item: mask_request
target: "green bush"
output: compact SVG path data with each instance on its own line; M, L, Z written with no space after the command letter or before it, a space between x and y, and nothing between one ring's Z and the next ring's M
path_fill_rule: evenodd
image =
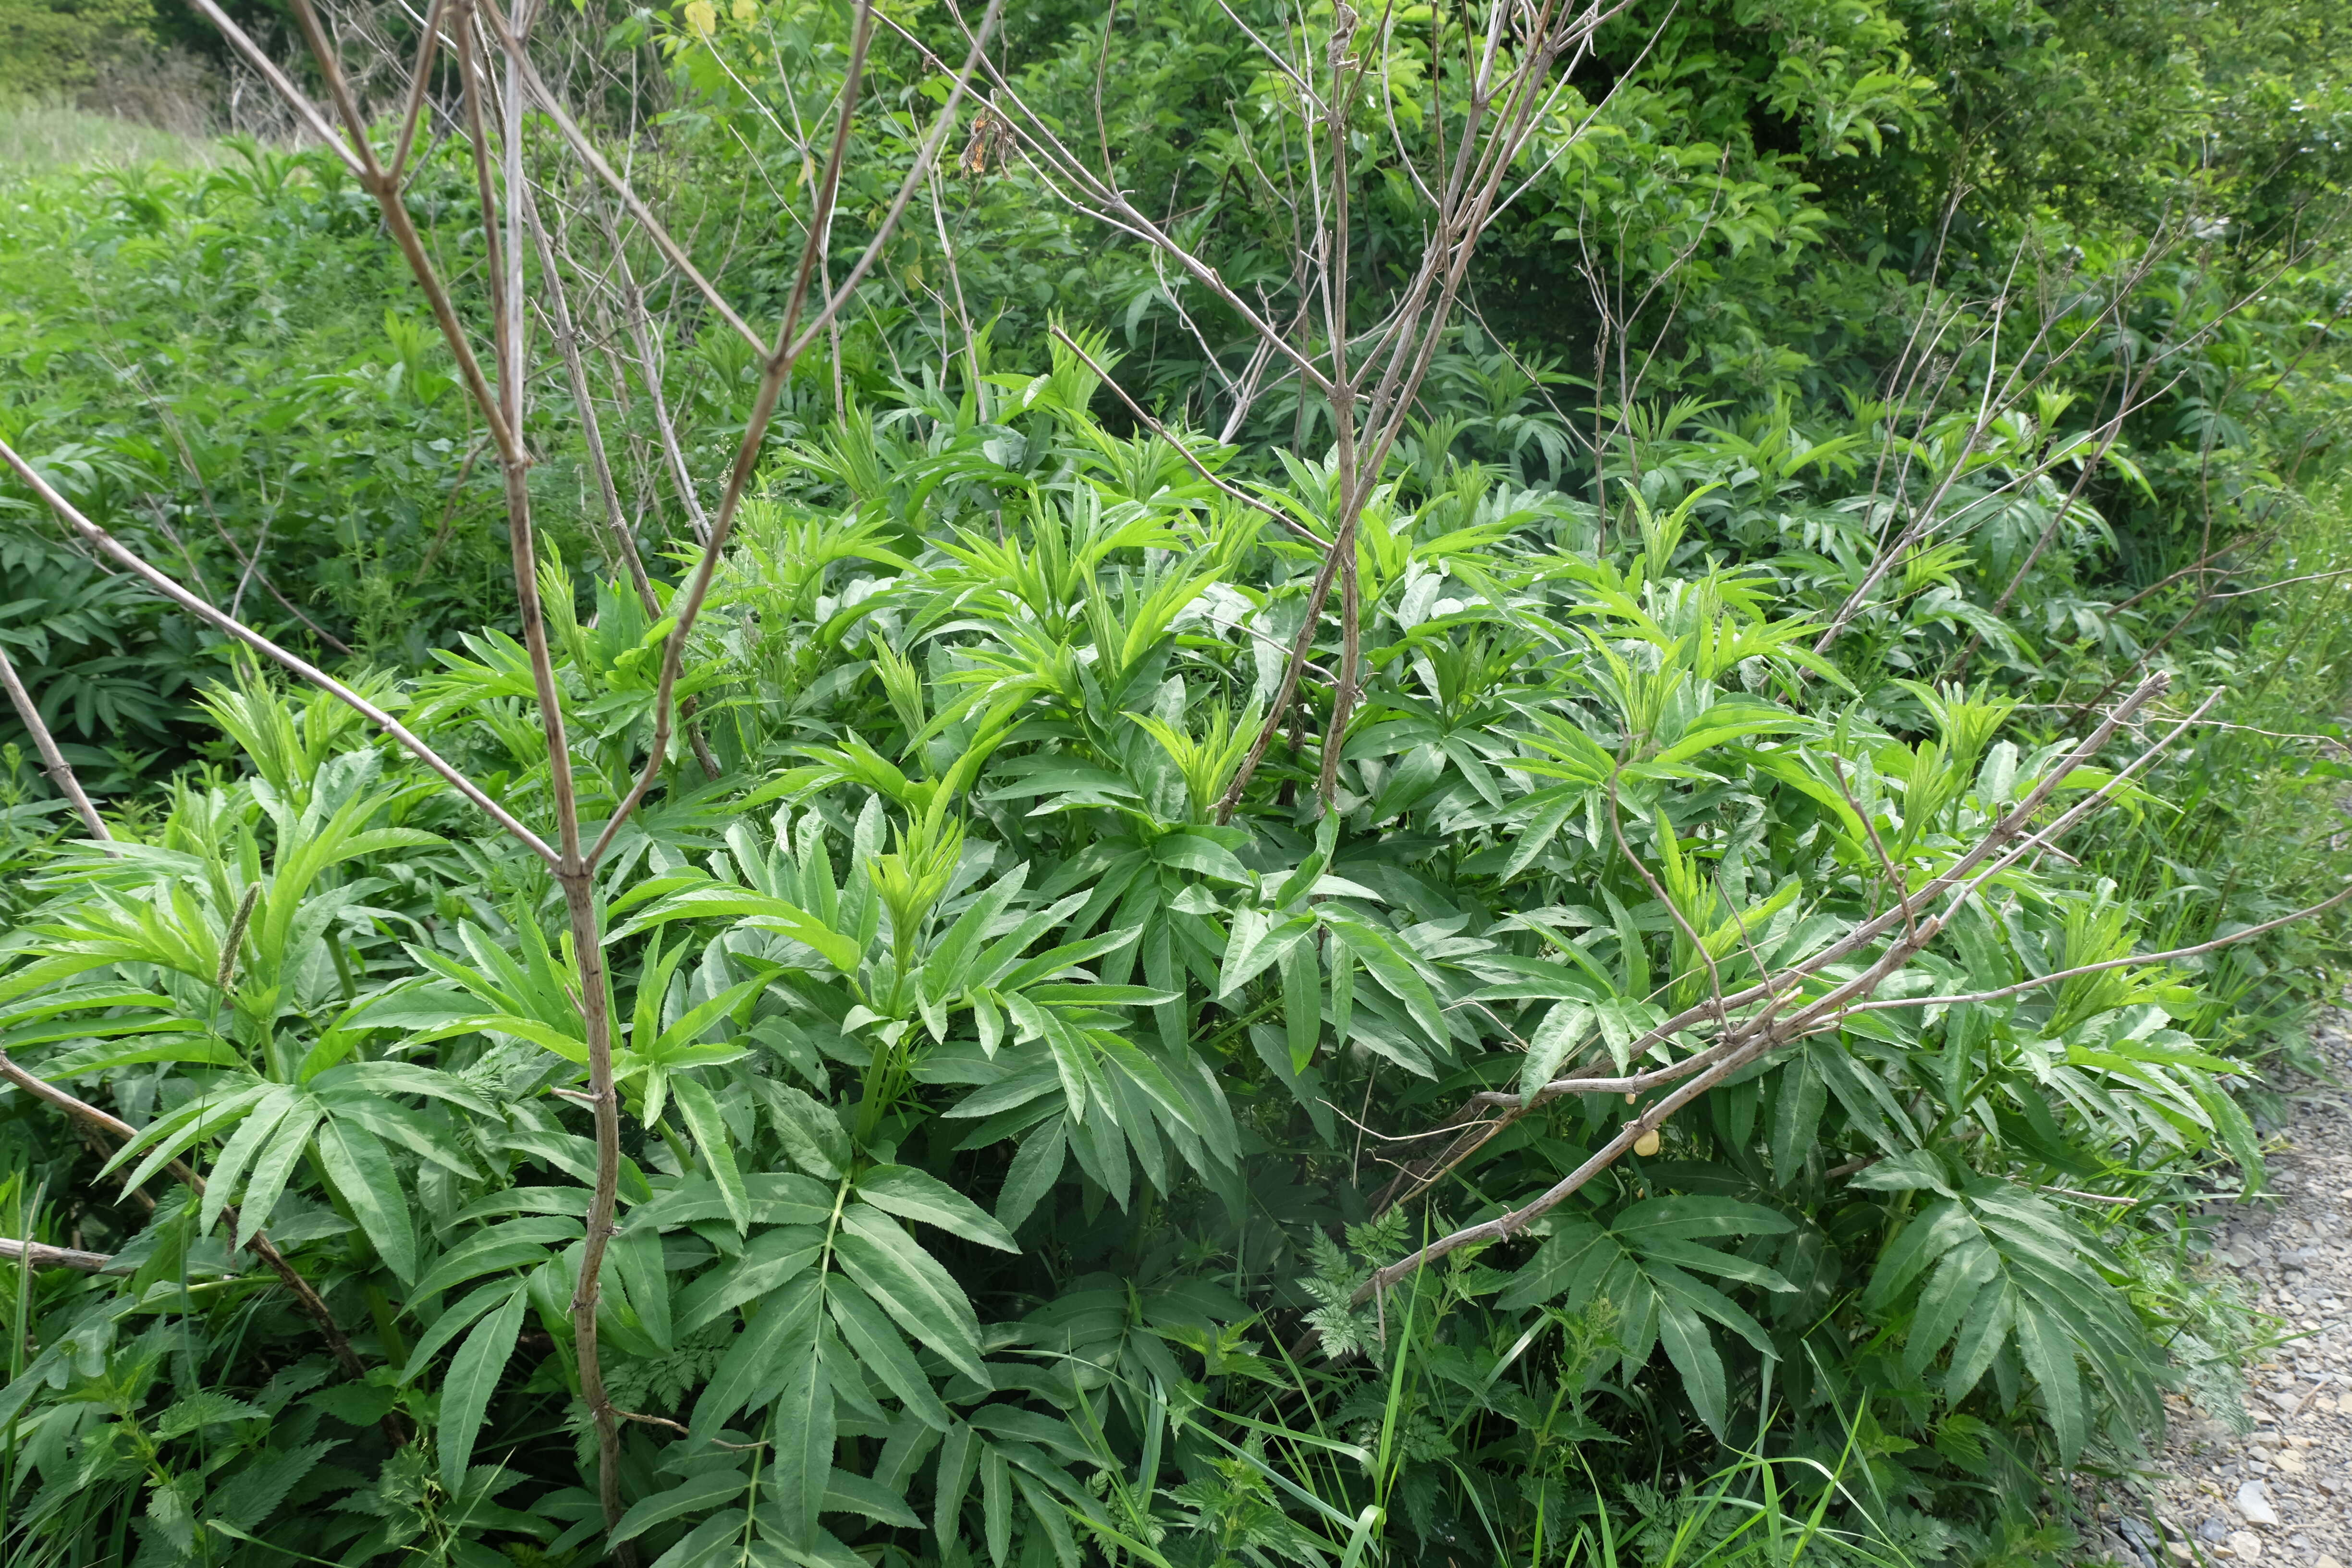
M111 56L149 41L155 16L151 0L0 0L0 100L19 97L47 97L83 87L95 80L100 66Z
M2012 867L1883 996L2025 989L2000 1001L1873 1012L1755 1062L1513 1243L1454 1256L1366 1301L1369 1270L1573 1171L1636 1112L1615 1093L1552 1098L1423 1180L1454 1135L1388 1147L1486 1092L1534 1091L1581 1061L1612 1073L1685 1062L1711 1028L1654 1032L1667 1016L1817 952L1895 899L1880 858L1928 878L2042 782L2077 795L2110 777L2012 738L2009 700L1918 687L1919 739L1876 721L1764 576L1692 557L1684 508L1598 553L1592 509L1465 465L1394 491L1360 542L1370 684L1329 816L1311 809L1313 758L1279 746L1230 824L1216 819L1311 555L1194 479L1163 443L1111 437L1087 414L1095 379L1066 354L1048 372L896 410L854 501L816 451L781 469L734 551L688 675L724 777L707 784L691 760L623 837L606 880L630 1157L603 1331L627 1428L625 1533L684 1563L745 1539L823 1558L850 1542L925 1562L1150 1542L1171 1563L1340 1552L1360 1534L1410 1560L1451 1548L1505 1561L1562 1551L1603 1499L1716 1469L1724 1444L1763 1445L1801 1498L1844 1473L1828 1519L1922 1555L1992 1550L1985 1492L2030 1507L2047 1462L2137 1449L2189 1319L2131 1259L2179 1247L2182 1205L2261 1180L2254 1140L2195 1023L2210 993L2160 966L2034 988L2034 976L2116 955L2149 912L2094 872ZM0 986L44 1076L110 1095L146 1129L109 1164L144 1183L173 1155L203 1154L211 1184L118 1218L120 1282L44 1277L24 1305L44 1351L12 1384L14 1517L28 1542L120 1531L146 1556L236 1556L248 1534L315 1557L501 1542L571 1551L598 1529L593 1496L572 1482L568 1300L587 1178L579 983L543 872L328 705L247 680L205 700L248 772L180 792L146 845L60 858ZM593 626L558 612L556 646L591 819L625 789L656 634L623 587L602 586ZM397 697L411 723L526 805L543 784L543 747L515 708L520 648L491 634ZM286 1295L232 1261L224 1204L292 1251L382 1371L362 1385L260 1348L296 1331ZM65 1193L76 1155L31 1105L26 1187Z
M2054 1563L2070 1549L2063 1475L2135 1463L2177 1390L2220 1402L2253 1322L2198 1275L2200 1210L2261 1190L2265 1078L2339 972L2342 915L2193 953L2338 891L2347 647L2340 61L2315 6L1706 4L1630 7L1566 76L1563 113L1596 113L1494 234L1354 544L1366 689L1325 757L1340 637L1318 621L1297 698L1242 784L1330 537L1330 410L1248 365L1239 322L1125 239L1093 231L984 132L883 250L873 292L794 376L682 671L688 722L600 868L585 954L549 868L341 706L277 684L202 625L100 565L14 486L0 489L0 636L117 834L85 843L16 745L2 761L0 1233L106 1256L0 1269L5 1550L30 1561L1031 1564L1500 1562ZM329 154L224 142L216 163L46 169L0 190L0 437L142 556L341 673L527 822L552 820L556 792L479 427L373 205ZM620 568L567 375L533 376L526 432L555 683L592 835L646 768L677 566L753 406L757 363L649 249L602 250L586 195L543 186L646 595ZM807 116L846 66L845 7L746 4L543 19L578 99L734 300L772 320L803 241L765 203L807 199ZM1116 148L1123 175L1245 291L1310 304L1281 195L1307 157L1223 5L1030 10L1011 45L1021 92ZM572 1313L599 1156L584 1095L592 1005L616 1018L620 1200L593 1322L621 1429L618 1543L608 1543ZM940 77L889 38L877 46L828 265L850 267L907 169ZM457 135L422 142L403 197L445 276L488 268L475 166ZM1367 117L1355 309L1392 305L1420 208ZM2098 799L2106 808L1958 896L1946 879L1977 847ZM2169 681L2095 758L2075 747L2151 671ZM122 1119L127 1144L68 1120L44 1081ZM1710 1056L1761 1016L1801 1020L1768 1051ZM636 342L622 258L655 305Z

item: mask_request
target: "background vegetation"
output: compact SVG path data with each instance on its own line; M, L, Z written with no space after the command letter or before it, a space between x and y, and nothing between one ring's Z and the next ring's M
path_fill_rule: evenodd
M586 971L554 877L405 753L103 560L16 481L0 488L0 642L115 835L87 840L18 724L5 756L0 1236L103 1257L8 1262L0 1560L14 1563L1479 1563L1764 1556L2002 1564L2067 1557L2065 1475L2128 1468L2179 1389L2214 1402L2262 1326L2193 1270L2206 1203L2259 1195L2264 1100L2342 955L2338 914L2161 963L2053 974L2231 937L2337 892L2352 591L2344 455L2352 37L2319 0L1629 5L1563 70L1559 131L1537 138L1348 542L1360 637L1307 608L1349 494L1339 415L1254 337L1236 299L1328 356L1298 100L1243 29L1339 59L1353 12L1178 3L1008 7L993 107L970 106L856 303L792 374L683 668L693 723L598 874L623 1109L618 1220L594 1319L622 1435L613 1530L571 1320L595 1178ZM0 436L82 512L209 601L341 673L532 824L555 812L489 437L375 203L329 152L262 136L226 53L174 68L214 134L152 139L66 102L141 48L212 48L186 18L0 1ZM553 666L588 826L612 817L652 745L660 652L759 392L759 362L628 219L546 154L525 437ZM792 286L855 24L846 6L551 11L541 63L746 318L772 324ZM1421 8L1351 121L1350 337L1402 297L1429 220L1407 159L1458 115ZM905 8L877 37L823 265L842 277L879 229L963 48L945 8ZM496 267L461 103L444 67L401 200L442 276L479 283ZM1736 1023L1707 1002L1777 974L1799 1013L1903 945L1914 899L1946 916L1875 993L1666 1107ZM1016 92L1233 289L1231 299L1079 212L1011 130ZM1621 1143L1628 1152L1513 1237L1450 1252L1370 1293L1373 1270L1531 1200ZM2096 793L2111 806L1946 908L1955 862ZM413 48L414 17L350 9L338 36ZM586 405L555 354L552 279L576 311ZM259 1233L314 1290L331 1333L248 1246ZM122 1119L128 1143L60 1111L43 1081ZM583 414L596 416L626 542L613 528ZM2095 759L2075 749L2134 691L2130 723ZM405 82L361 79L389 127ZM1345 658L1363 688L1326 740ZM1546 1092L1575 1073L1635 1092Z

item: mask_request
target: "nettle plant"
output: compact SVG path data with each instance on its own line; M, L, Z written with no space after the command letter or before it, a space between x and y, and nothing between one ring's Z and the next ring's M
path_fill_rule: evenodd
M89 837L46 873L0 976L17 1112L106 1151L99 1182L152 1202L111 1254L32 1240L53 1189L19 1172L5 1492L14 1540L143 1561L657 1559L662 1563L1414 1561L1438 1542L1502 1555L1559 1550L1596 1502L1595 1439L1626 1443L1617 1479L1664 1479L1737 1441L1851 1472L1837 1496L1923 1541L1949 1500L2029 1486L2040 1453L2127 1443L2159 1415L2164 1307L2114 1247L2215 1162L2260 1170L2219 1059L2171 1024L2199 1003L2168 953L2130 952L2132 910L2070 867L2059 841L2135 789L2168 736L2103 766L2163 677L2047 744L2021 744L2002 699L1957 687L1856 691L1830 652L1927 521L1906 528L1825 626L1689 537L1701 491L1611 486L1611 517L1406 440L1471 248L1525 157L1575 130L1544 86L1601 15L1478 13L1441 107L1456 170L1399 310L1362 335L1345 307L1349 130L1390 37L1342 11L1297 74L1299 123L1339 149L1318 266L1332 341L1268 349L1331 409L1329 455L1285 455L1282 484L1226 479L1227 448L1156 425L1115 437L1091 413L1111 366L1103 341L1056 331L1044 374L990 372L977 334L940 374L788 451L767 430L797 364L875 263L982 73L995 13L980 17L878 230L849 257L802 256L771 336L733 313L531 64L529 23L485 4L428 17L407 120L372 134L314 15L295 7L348 136L331 142L415 269L503 474L519 617L415 680L331 676L189 592L87 518L13 449L0 457L89 550L309 687L299 696L250 672L207 704L245 767L182 784L152 831L121 839L78 796ZM755 358L751 417L675 584L648 573L614 492L593 613L534 530L523 417L542 309L595 471L606 476L565 294L582 277L539 226L539 154L570 157ZM446 83L495 237L487 366L400 198L419 110ZM1213 290L1215 270L1161 235L996 78L1000 136ZM877 16L856 11L803 233L827 235Z
M2152 1305L2104 1232L2224 1153L2259 1168L2218 1060L2171 1025L2197 996L2172 971L2128 956L2128 913L2046 851L2132 784L2091 762L2118 726L2024 750L1998 699L1919 688L1933 733L1906 742L1873 724L1756 576L1675 558L1689 508L1648 515L1640 549L1597 554L1587 509L1472 468L1385 487L1359 522L1364 694L1327 805L1312 740L1278 742L1234 810L1223 808L1285 660L1318 551L1202 480L1165 441L1109 437L1087 414L1095 377L1069 350L1053 368L904 405L855 500L820 454L780 468L715 574L710 611L684 655L721 783L684 754L591 888L604 965L581 962L557 878L337 701L247 680L208 703L249 764L237 779L183 790L148 842L95 842L57 862L2 982L19 1086L74 1083L125 1119L108 1168L157 1205L121 1249L22 1298L40 1348L0 1401L15 1429L13 1528L37 1542L110 1525L158 1561L411 1551L464 1560L498 1542L715 1561L1317 1561L1563 1540L1592 1493L1577 1445L1614 1437L1685 1466L1778 1405L1771 1447L1857 1467L1890 1529L2055 1450L2135 1441L2169 1376ZM629 789L626 738L650 730L631 593L606 584L593 629L557 614L547 660L589 794ZM548 780L494 637L432 679L372 697L523 805ZM616 1521L604 1519L573 1316L604 1171L614 1204L592 1308L602 1384L619 1418ZM595 1013L608 1017L617 1158L595 1144ZM1314 526L1313 466L1256 495ZM310 1288L238 1266L259 1240Z

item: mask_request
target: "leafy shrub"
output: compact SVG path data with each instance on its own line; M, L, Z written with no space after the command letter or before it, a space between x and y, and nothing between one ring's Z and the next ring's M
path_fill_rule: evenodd
M1929 731L1912 741L1871 718L1756 572L1675 559L1688 508L1598 555L1591 510L1470 465L1391 492L1360 542L1370 689L1330 816L1311 808L1311 757L1280 745L1229 823L1215 809L1265 699L1307 549L1087 412L1094 378L1066 355L1050 372L891 416L902 443L856 499L784 469L727 563L720 616L689 662L723 783L674 771L605 881L628 1155L602 1327L627 1427L624 1535L688 1563L759 1542L822 1558L851 1542L927 1562L1141 1547L1178 1563L1339 1553L1360 1537L1402 1554L1556 1552L1617 1483L1703 1476L1734 1441L1851 1476L1828 1517L1948 1550L1984 1487L2025 1499L2047 1457L2130 1450L2159 1412L2175 1312L2129 1261L2230 1163L2260 1170L2185 974L2125 968L2042 988L2032 979L2120 952L2131 910L2092 874L2014 867L1881 995L2018 994L1867 1012L1755 1062L1509 1244L1451 1257L1367 1300L1371 1268L1559 1182L1636 1113L1615 1092L1551 1098L1436 1169L1474 1097L1685 1061L1706 1029L1644 1040L1666 1014L1817 951L1901 896L1880 858L1927 877L2041 781L2080 793L2110 774L2048 775L2070 743L2020 744L2006 700L1918 688ZM140 1185L174 1156L196 1157L210 1184L80 1216L130 1280L41 1275L26 1304L43 1350L9 1386L15 1519L27 1541L117 1534L147 1557L237 1556L249 1534L309 1555L581 1549L601 1523L563 1431L581 1427L564 1318L593 1159L571 1094L586 1058L578 978L544 875L327 705L248 680L206 700L247 773L181 790L147 839L59 860L0 988L39 1072L110 1098L142 1131L107 1163ZM617 799L646 710L644 622L611 587L557 647L588 801ZM495 636L392 700L451 752L503 766L509 800L543 788L543 750L516 712L512 647ZM234 1245L266 1227L381 1372L343 1383ZM79 1157L49 1125L33 1179L61 1193Z

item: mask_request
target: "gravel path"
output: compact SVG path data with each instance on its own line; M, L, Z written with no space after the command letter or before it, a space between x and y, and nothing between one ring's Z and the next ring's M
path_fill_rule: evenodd
M2295 1087L2293 1118L2269 1166L2276 1205L2215 1206L2219 1229L2210 1266L2236 1272L2263 1311L2280 1320L2292 1339L2248 1372L2244 1403L2254 1425L2243 1435L2175 1401L2167 1444L2146 1499L2104 1503L2093 1552L2132 1568L2179 1568L2179 1564L2258 1562L2281 1568L2342 1568L2352 1560L2352 1093L2306 1079ZM2336 1013L2324 1022L2314 1042L2339 1083L2352 1084L2352 1015ZM2151 1501L2161 1536L2146 1522Z

